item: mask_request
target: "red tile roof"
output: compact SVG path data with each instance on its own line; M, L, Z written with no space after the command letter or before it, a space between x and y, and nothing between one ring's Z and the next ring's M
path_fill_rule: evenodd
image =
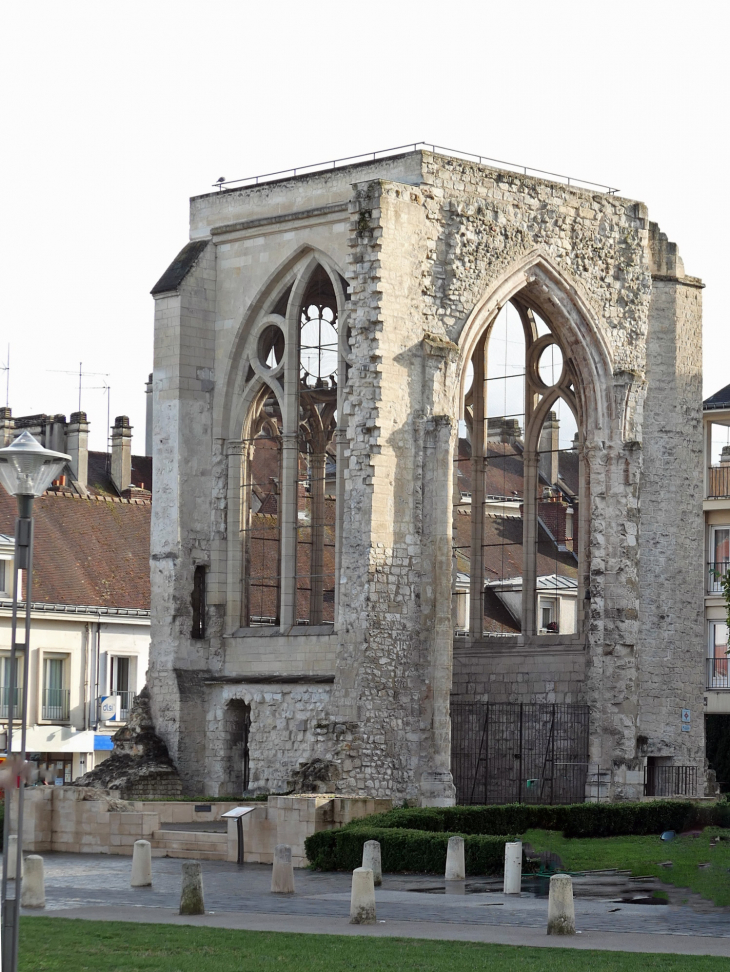
M45 603L150 610L149 556L151 504L145 501L98 498L82 498L73 494L50 492L34 502L35 533L32 601ZM0 532L13 536L17 502L0 488Z

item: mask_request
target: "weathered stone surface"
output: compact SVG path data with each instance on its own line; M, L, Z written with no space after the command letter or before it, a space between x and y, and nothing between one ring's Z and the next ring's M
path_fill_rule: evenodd
M179 913L183 915L201 915L205 913L202 872L202 865L197 862L186 862L181 865L182 880L181 895Z
M271 893L293 894L295 890L291 846L283 844L276 844L274 851L271 884Z
M576 934L574 904L572 886L572 879L569 875L561 874L551 875L549 887L547 935L572 935Z
M126 725L117 731L113 737L114 750L100 765L74 782L72 786L106 789L119 792L122 798L128 800L140 800L158 797L172 798L181 795L182 788L177 771L168 753L166 745L155 732L150 709L149 691L146 686L135 700Z
M465 851L464 838L457 836L448 838L447 853L445 871L445 881L461 881L465 880Z
M28 855L25 860L24 872L22 880L21 903L22 908L45 908L44 866L42 857L38 855Z
M382 876L381 847L379 842L374 840L367 840L363 846L362 868L371 870L373 874L373 882L376 887L382 885Z
M134 844L133 851L131 881L131 887L147 887L152 885L151 850L151 845L149 841L145 840L137 840Z
M394 158L193 198L190 231L196 254L156 297L154 396L155 494L151 557L153 603L150 684L153 715L187 793L242 793L241 712L248 711L249 790L277 792L312 789L442 804L455 800L450 771L449 700L580 703L590 706L590 772L604 780L601 797L639 799L648 754L692 766L704 777L702 719L682 733L680 708L701 712L704 683L701 587L701 282L685 273L676 248L651 222L641 202L421 151ZM515 295L548 320L581 384L584 550L579 572L586 594L579 611L579 635L546 643L529 631L508 645L493 641L454 642L451 612L453 463L464 373L474 346L501 307ZM336 625L245 627L242 593L245 568L241 531L243 432L249 408L263 381L257 349L263 326L276 312L291 354L283 366L297 368L299 319L280 305L290 286L300 291L317 262L345 293L338 304L347 370L338 384ZM206 637L191 637L193 577L199 565L207 571ZM281 384L283 372L265 381L282 399L288 424L284 452L297 436L296 403ZM290 531L283 540L282 583L291 591L297 570ZM293 482L283 476L282 503L292 503Z
M353 871L352 879L350 917L350 924L376 924L376 909L373 874L369 868L360 867Z

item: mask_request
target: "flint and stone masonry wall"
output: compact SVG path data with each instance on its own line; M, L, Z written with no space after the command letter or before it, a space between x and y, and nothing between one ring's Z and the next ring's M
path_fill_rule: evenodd
M650 222L644 204L420 151L394 158L191 199L191 240L155 288L153 603L150 685L154 717L188 792L225 794L235 775L230 766L233 703L250 707L251 789L275 791L308 787L436 804L451 802L449 699L581 702L591 706L591 759L612 767L611 797L638 798L647 754L695 765L703 778L701 570L701 282L685 274L675 247ZM583 452L589 500L582 512L583 581L590 596L579 609L579 635L454 644L451 619L452 459L458 430L460 381L476 340L506 301L518 293L548 319L581 378ZM342 498L336 628L270 630L242 627L239 505L242 425L257 380L251 371L256 328L276 297L315 259L349 283L339 327L349 327L350 370L339 415ZM198 564L207 567L206 638L190 638L193 571ZM695 712L690 733L681 731L680 708Z

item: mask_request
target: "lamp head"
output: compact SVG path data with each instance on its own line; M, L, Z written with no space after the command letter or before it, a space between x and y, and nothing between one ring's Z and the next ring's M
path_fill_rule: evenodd
M8 492L14 496L26 496L37 497L41 496L61 472L67 462L72 458L68 455L45 449L26 429L7 447L0 449L0 481Z

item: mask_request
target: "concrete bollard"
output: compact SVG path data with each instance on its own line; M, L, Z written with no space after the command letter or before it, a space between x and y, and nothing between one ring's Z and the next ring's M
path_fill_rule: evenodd
M295 893L291 846L283 844L275 845L271 884L271 892L281 894L291 894Z
M184 915L201 915L205 913L201 864L197 862L182 863L182 885L179 914Z
M16 835L10 835L8 838L8 846L6 852L8 856L7 874L8 880L16 880L16 866L17 844L18 839ZM20 877L22 881L24 869L24 862L21 853L21 872Z
M503 894L521 894L522 854L522 841L510 842L505 844L504 880L503 890Z
M448 842L445 875L445 881L461 881L465 880L465 860L464 841L462 837L455 836L450 838Z
M45 908L44 871L43 857L36 855L29 855L25 861L24 872L21 887L21 907L26 908Z
M370 868L359 867L354 870L352 876L351 902L350 913L350 924L376 924L376 913L373 872Z
M377 841L373 840L369 840L364 843L362 862L362 868L368 869L372 870L374 886L382 886L381 844Z
M571 876L563 874L557 874L550 877L549 892L548 917L547 935L575 935L575 916Z
M151 854L151 845L149 841L145 840L138 840L134 843L133 850L131 884L132 887L147 887L152 885Z

